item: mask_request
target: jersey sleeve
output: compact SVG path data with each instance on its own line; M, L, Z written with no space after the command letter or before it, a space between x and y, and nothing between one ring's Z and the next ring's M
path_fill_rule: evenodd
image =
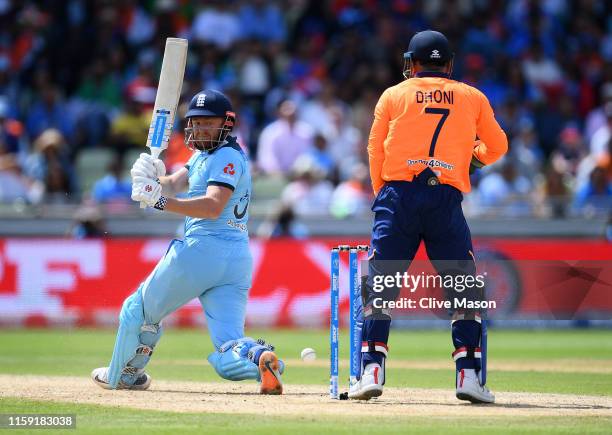
M389 103L390 97L389 90L386 90L380 98L375 108L374 114L374 118L369 137L367 149L369 158L370 174L373 190L376 195L385 183L382 177L382 172L384 160L384 143L389 130L390 113L389 112Z
M477 133L479 140L475 144L473 155L479 161L486 165L492 164L503 156L507 151L508 147L508 143L506 135L494 117L494 112L486 96L477 90L477 95L480 105L480 110L477 122Z
M233 191L236 187L244 171L244 159L241 154L241 153L229 147L224 147L217 151L211 164L209 171L209 176L207 180L207 184L221 186L231 189Z

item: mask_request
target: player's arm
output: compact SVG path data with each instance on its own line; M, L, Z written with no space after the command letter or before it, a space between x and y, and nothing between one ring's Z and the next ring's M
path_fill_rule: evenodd
M221 214L228 202L234 191L228 187L217 185L209 185L206 190L206 194L200 197L192 198L167 198L164 210L177 213L194 218L211 219L217 219Z
M389 128L389 121L390 119L388 107L389 103L389 94L386 90L380 98L375 108L374 114L374 118L369 137L367 149L369 158L370 175L374 193L377 194L384 184L382 176L382 172L384 160L384 141L386 140Z
M489 165L500 159L508 151L508 143L506 135L494 117L494 112L486 96L479 92L478 97L480 101L480 110L479 117L477 121L477 134L480 140L475 143L472 162L472 167L481 167L485 165Z
M185 166L174 173L168 176L159 177L159 181L162 187L162 195L169 197L173 197L177 194L183 192L187 189L188 185L188 170Z

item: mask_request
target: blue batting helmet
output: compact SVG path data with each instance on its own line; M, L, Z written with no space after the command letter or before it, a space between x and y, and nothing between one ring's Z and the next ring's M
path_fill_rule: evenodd
M190 149L195 148L202 150L212 150L216 148L225 141L227 136L232 130L236 121L236 116L233 110L232 105L228 98L221 92L214 90L204 90L199 92L192 98L185 116L187 123L185 130L185 143ZM194 136L194 127L191 118L200 117L221 118L225 120L219 129L219 135L214 139L204 141L200 139L196 140Z

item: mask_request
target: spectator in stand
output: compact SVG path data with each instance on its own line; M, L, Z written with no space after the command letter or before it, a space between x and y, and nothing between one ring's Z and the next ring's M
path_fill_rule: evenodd
M327 139L321 134L316 134L314 137L313 146L304 154L312 160L314 164L323 174L325 178L333 178L336 168L334 160L330 154Z
M529 210L529 202L525 199L531 189L531 184L527 178L518 175L515 164L508 158L504 158L499 172L496 171L488 174L482 179L479 185L479 200L481 206L488 208L487 212L494 214L502 214L516 216L528 214Z
M378 100L378 95L376 91L376 88L370 85L365 88L361 94L360 98L355 103L352 107L352 112L351 123L356 128L359 135L359 141L362 138L368 138L372 122L372 114Z
M131 204L131 183L127 180L123 178L123 167L121 158L115 157L109 164L106 175L102 178L94 183L92 190L92 198L96 203L117 204Z
M287 33L284 17L278 5L274 2L263 0L255 0L244 3L240 8L239 12L240 26L246 38L254 38L265 42L280 43L286 39Z
M76 93L76 96L85 101L98 105L103 109L109 110L119 108L122 102L121 89L120 81L116 74L109 70L109 65L105 59L101 58L96 60L85 70L81 84Z
M606 123L599 128L592 137L590 145L590 152L581 161L578 166L576 171L575 192L583 190L590 181L592 171L598 166L608 168L608 163L612 154L612 101L606 104L603 109L603 113L606 117Z
M509 148L509 156L516 161L517 170L520 175L532 181L540 174L544 158L543 153L537 141L537 137L533 127L533 122L528 119L524 119L520 124L518 131L518 135L511 142Z
M369 176L369 170L365 164L361 163L353 167L350 179L340 183L335 189L332 195L330 209L331 215L337 218L344 218L367 213L370 209L373 198L371 194L372 191Z
M559 169L552 163L546 170L543 182L540 187L537 193L540 207L539 212L540 216L556 218L557 219L566 217L568 209L568 200L570 196L570 189L568 185L568 176L565 171Z
M9 100L5 97L0 97L0 140L6 153L19 153L24 151L24 127L22 123L10 116Z
M304 103L299 110L299 119L309 124L319 132L329 135L329 133L337 129L334 118L339 115L334 115L334 112L349 112L346 106L336 95L336 85L330 80L325 80L322 85L321 90L316 97ZM343 113L339 116L345 118Z
M292 208L295 214L300 217L313 216L323 216L328 214L331 198L333 191L333 186L329 181L325 180L323 172L318 168L313 160L308 155L302 155L295 163L293 170L294 179L283 190L281 194L281 203Z
M212 43L223 50L227 50L238 40L244 36L244 29L241 28L241 24L232 2L228 2L224 0L199 0L199 10L193 22L192 29L192 35L195 40L199 42L208 42Z
M59 130L53 129L47 129L34 141L34 152L27 157L24 168L26 175L42 184L43 197L43 201L49 203L69 203L79 201L77 182L73 168L66 154L67 147L65 139Z
M40 85L37 99L28 111L28 116L26 122L26 128L30 138L35 138L41 135L45 130L53 128L58 130L64 137L70 139L74 131L75 121L70 111L64 102L60 97L60 91L53 83L45 82Z
M558 64L550 57L545 54L542 47L539 43L535 43L528 51L526 56L522 63L523 73L528 82L542 93L557 93L563 86L563 74Z
M263 118L263 106L266 95L272 84L272 73L269 59L266 54L266 48L263 43L255 39L244 41L242 51L238 58L236 66L237 83L237 87L242 97L242 104L249 107L259 124Z
M593 134L590 144L590 153L597 159L606 153L608 143L612 135L612 101L606 103L603 109L603 114L605 117L606 122L601 125Z
M605 168L598 166L593 169L590 175L589 183L579 190L576 194L574 202L574 208L579 212L589 214L608 214L612 208L612 185Z
M366 147L361 143L362 137L358 129L351 124L345 115L345 111L338 105L329 109L331 124L327 130L323 132L329 144L328 151L339 170L339 175L341 180L346 180L352 176L352 169L366 157Z
M551 160L558 168L562 168L563 172L575 176L580 162L587 154L580 132L576 127L566 127L561 132L559 136L560 141L558 148L551 154Z
M293 208L289 205L281 204L280 208L275 212L266 218L266 219L258 228L256 233L259 238L268 239L272 238L287 237L301 239L308 237L308 228L297 220Z
M23 174L22 170L18 162L17 154L9 152L8 148L0 137L0 203L7 203L24 202L33 203L38 202L40 189L37 190L34 182Z
M19 92L18 80L17 80L19 76L16 74L12 74L10 68L10 60L7 55L4 53L0 55L0 96L10 101L16 102Z
M605 108L608 103L612 103L612 80L602 85L601 92L601 96L602 104L591 111L586 118L585 123L585 138L590 143L596 131L608 124Z
M95 205L85 204L76 211L71 229L69 231L70 236L76 239L83 239L104 237L108 235L102 213Z
M125 112L114 119L111 126L110 139L110 144L118 153L121 157L129 148L141 148L146 145L151 118L151 113L145 109L146 105L154 101L155 95L151 95L145 88L139 88L129 95L126 102Z
M153 104L157 89L155 73L160 66L156 65L156 60L162 60L158 58L161 55L151 48L140 52L134 67L135 71L128 72L129 76L125 85L125 94L129 98L136 98L141 100L145 103L150 101L151 109Z
M259 138L257 161L257 165L264 173L272 175L288 175L292 169L298 157L308 151L313 143L313 131L311 126L297 119L297 109L296 104L289 100L285 100L278 107L278 119L267 126L263 129Z
M401 69L402 44L417 30L430 27L449 33L466 60L455 64L453 78L474 82L489 97L507 135L520 178L525 177L537 185L552 176L549 185L558 185L559 176L571 196L589 184L592 171L606 158L611 126L606 115L606 103L612 103L612 33L605 1L578 2L509 0L501 2L330 1L298 0L291 1L149 0L44 2L0 0L0 95L0 115L3 97L9 107L0 129L6 145L21 164L33 147L32 142L48 127L59 129L67 140L64 153L74 159L82 146L111 146L121 150L145 144L150 117L146 111L153 105L165 37L179 36L191 39L183 92L190 95L208 87L233 92L232 101L243 101L239 108L239 143L246 146L266 173L288 174L297 157L311 148L313 130L326 136L329 152L339 168L340 180L350 179L353 166L364 159L362 141L369 133L372 111L380 92L397 80L394 71ZM568 127L576 129L591 152L578 163L577 175L558 167L559 158L571 151L559 142L560 133ZM291 98L307 125L298 129L278 125L259 134L277 115L278 102ZM478 188L474 189L474 201L467 197L466 203L477 203ZM533 131L523 130L525 123L532 123ZM552 166L556 167L554 176L545 169ZM359 132L357 140L351 131L356 128Z

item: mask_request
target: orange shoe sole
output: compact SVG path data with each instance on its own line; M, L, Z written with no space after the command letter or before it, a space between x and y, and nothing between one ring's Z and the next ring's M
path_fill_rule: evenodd
M278 395L282 394L283 388L280 375L278 358L273 351L266 351L260 356L259 363L259 368L261 379L260 393L268 395Z

